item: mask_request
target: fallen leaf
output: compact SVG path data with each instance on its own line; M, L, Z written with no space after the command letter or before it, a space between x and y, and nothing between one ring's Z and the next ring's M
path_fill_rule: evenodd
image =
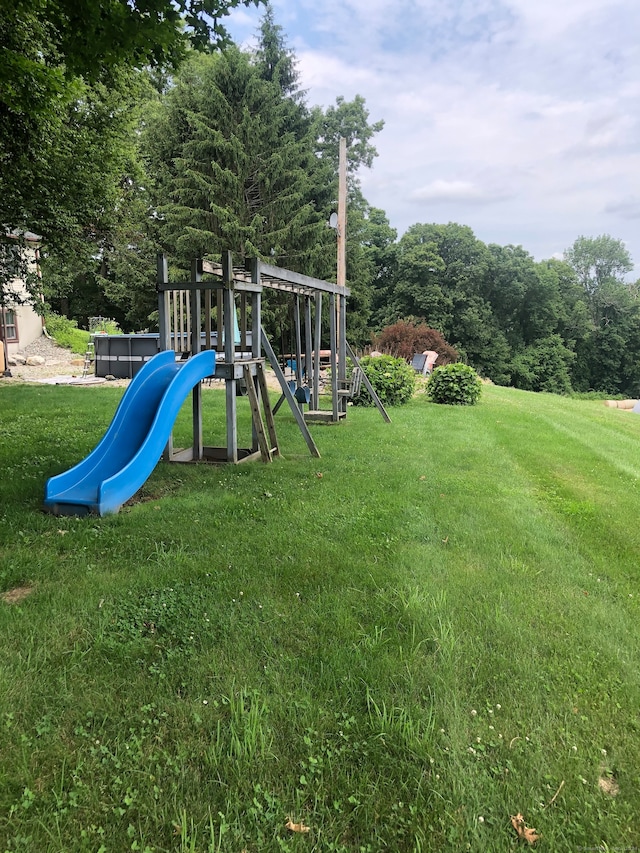
M308 833L311 829L302 822L295 823L289 818L285 824L286 828L293 832L302 833Z
M525 824L524 818L522 814L519 813L515 816L511 816L511 822L513 827L516 831L519 838L526 841L532 846L541 837L536 830L532 828L528 828Z
M318 479L322 479L323 477L323 473L321 472L316 472L316 476Z
M426 480L426 476L425 475L421 475L423 476L420 476L419 480L421 481L425 481Z

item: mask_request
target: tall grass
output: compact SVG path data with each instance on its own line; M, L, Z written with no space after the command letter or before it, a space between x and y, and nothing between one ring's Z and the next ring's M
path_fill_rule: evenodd
M45 479L79 460L102 436L121 392L111 388L36 388L0 385L0 590L31 589L19 603L0 605L0 851L459 851L506 851L517 843L509 817L518 813L542 834L541 849L630 848L640 843L640 676L639 587L640 417L598 403L487 387L477 407L436 407L421 394L384 424L376 410L354 409L339 427L314 427L322 458L312 460L291 416L281 411L276 420L284 457L272 463L226 467L160 465L142 490L120 514L110 518L56 519L40 513ZM223 442L224 394L214 389L204 395L206 443ZM190 414L185 406L176 429L176 444L187 443ZM310 832L293 832L284 825L289 818Z

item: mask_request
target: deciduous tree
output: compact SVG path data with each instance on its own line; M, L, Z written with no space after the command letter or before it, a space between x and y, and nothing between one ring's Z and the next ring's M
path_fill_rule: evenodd
M571 247L565 251L565 260L572 266L587 297L594 326L599 326L603 320L603 309L606 302L606 289L613 282L623 283L625 275L633 269L631 257L623 242L606 234L593 238L579 236Z

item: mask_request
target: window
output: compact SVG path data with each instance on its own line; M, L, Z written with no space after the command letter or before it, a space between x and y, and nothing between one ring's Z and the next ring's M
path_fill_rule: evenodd
M1 331L3 335L6 335L7 342L18 340L16 315L14 309L5 309L3 313L4 316L0 318L4 322Z

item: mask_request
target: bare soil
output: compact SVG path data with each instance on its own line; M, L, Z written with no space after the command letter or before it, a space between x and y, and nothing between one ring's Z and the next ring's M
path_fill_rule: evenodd
M1 594L0 597L4 602L11 605L19 603L34 591L34 587L17 587Z

